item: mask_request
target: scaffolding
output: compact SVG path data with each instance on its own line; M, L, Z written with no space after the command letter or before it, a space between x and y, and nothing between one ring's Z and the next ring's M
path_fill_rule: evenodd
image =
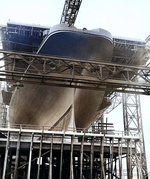
M132 156L137 157L136 144L140 139L138 131L133 134L118 131L112 132L107 134L107 130L104 131L99 129L91 131L83 129L76 129L76 132L71 132L74 130L70 128L69 130L64 128L53 131L48 129L52 128L50 126L42 127L38 126L20 125L0 125L0 166L0 176L2 179L7 178L21 179L22 178L27 179L32 178L47 178L51 179L60 178L70 179L77 178L93 179L102 178L122 178L122 174L124 159L125 157L128 166L132 165ZM132 170L129 170L129 175L132 176Z
M140 172L140 178L148 178L147 166L146 155L144 140L143 128L142 121L141 111L140 100L140 96L136 94L123 94L123 113L124 127L124 131L132 133L134 131L140 132L139 133L140 140L137 144L138 157L136 160L136 162L135 161L133 161L132 168L134 168L135 164L138 165ZM136 163L137 162L138 160L138 163Z
M111 128L112 124L102 121L98 121L88 129L76 129L75 132L64 129L55 130L52 128L42 127L39 131L40 126L35 127L30 130L31 126L1 126L0 131L0 163L1 167L0 175L2 179L9 178L42 178L47 178L51 179L60 178L84 178L88 179L105 178L124 178L123 167L125 162L127 170L125 178L134 178L134 172L138 179L147 178L147 171L142 124L141 114L138 110L141 108L137 99L134 108L136 108L136 113L125 118L128 113L128 105L124 106L124 132L120 133ZM1 67L0 74L0 80L9 82L16 87L23 87L23 83L29 83L87 89L106 91L108 99L112 99L116 100L117 92L127 93L129 96L132 95L137 98L137 94L141 94L150 95L150 89L149 80L150 69L148 66L144 66L141 63L141 58L136 62L132 59L136 54L137 51L142 51L145 60L148 50L143 50L144 44L138 44L138 42L132 42L114 39L114 54L111 63L96 62L77 59L60 58L51 56L46 56L35 54L0 50L3 55L0 60L5 62ZM110 111L122 102L119 95L118 99ZM136 126L134 130L131 129L131 117L136 116L132 121ZM131 51L129 57L120 56L121 54ZM86 75L78 73L83 70L87 71ZM142 81L137 82L136 79L140 77ZM105 75L106 70L110 75ZM127 103L127 95L124 104ZM141 65L137 66L136 63Z

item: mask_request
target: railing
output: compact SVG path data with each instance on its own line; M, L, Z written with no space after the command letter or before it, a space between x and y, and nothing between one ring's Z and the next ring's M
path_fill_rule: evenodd
M104 136L121 137L130 136L131 138L133 137L137 137L139 136L139 132L137 131L131 132L130 130L129 132L123 131L110 130L106 130L98 128L98 127L94 129L80 128L62 127L54 127L53 129L53 126L41 126L35 125L19 124L3 123L5 124L0 124L0 131L7 131L4 129L9 129L11 130L16 129L17 131L24 132L26 131L31 132L42 133L40 132L45 133L62 132L64 134L78 134L93 135L98 135L100 134Z

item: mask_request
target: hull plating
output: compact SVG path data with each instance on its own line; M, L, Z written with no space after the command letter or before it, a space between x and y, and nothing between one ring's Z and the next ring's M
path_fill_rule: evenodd
M39 125L57 126L62 127L62 126L71 127L86 127L90 125L103 110L106 107L110 104L105 102L104 106L104 100L105 92L75 89L55 87L51 87L34 85L27 85L26 83L25 87L16 90L11 101L10 108L10 122L16 123L20 123ZM104 61L110 61L112 57L112 50L113 46L111 40L107 35L103 35L100 33L83 32L75 29L71 30L63 26L58 32L57 28L52 29L49 34L42 43L37 53L46 54L64 57L72 58L76 58L85 60ZM84 71L80 73L85 73Z
M113 46L111 41L105 37L103 37L99 35L83 33L84 32L73 32L59 31L61 32L56 31L56 32L51 33L45 40L41 46L38 52L38 53L42 54L46 54L63 57L81 59L85 60L102 61L110 61L112 57L112 51Z

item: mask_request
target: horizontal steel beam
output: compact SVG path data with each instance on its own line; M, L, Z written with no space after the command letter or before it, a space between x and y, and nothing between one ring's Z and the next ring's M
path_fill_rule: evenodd
M124 65L109 63L100 62L77 59L65 58L44 55L25 53L16 52L0 50L3 55L1 56L0 61L3 61L4 63L1 62L0 67L0 81L8 81L14 83L14 85L23 86L22 83L31 83L45 85L49 85L69 87L85 89L89 89L106 91L143 94L150 95L150 67L138 66ZM139 79L138 81L135 79Z

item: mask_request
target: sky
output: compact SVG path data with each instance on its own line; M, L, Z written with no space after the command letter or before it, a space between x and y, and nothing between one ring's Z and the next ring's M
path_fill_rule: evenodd
M75 26L81 29L85 27L89 30L97 28L102 28L107 30L114 36L120 36L140 39L145 40L148 35L150 35L150 0L83 0L76 21ZM7 21L11 20L12 21L22 23L44 25L49 26L53 26L59 24L65 0L1 0L0 5L0 25L6 25ZM150 96L141 96L141 103L143 124L145 141L146 151L147 153L148 167L150 173L150 144L149 140L150 130ZM110 116L110 118L115 115L118 120L122 118L121 105L120 105L119 109L114 110ZM114 125L116 122L114 120ZM116 124L116 128L118 127Z

